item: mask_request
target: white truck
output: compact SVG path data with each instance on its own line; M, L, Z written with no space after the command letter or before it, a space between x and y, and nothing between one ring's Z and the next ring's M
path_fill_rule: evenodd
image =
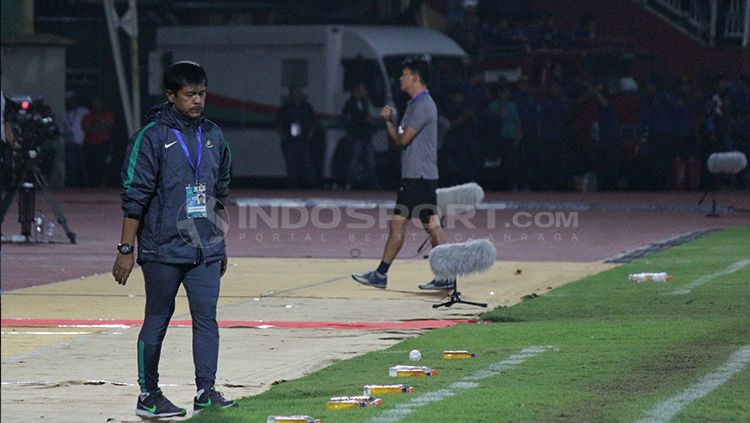
M206 116L220 124L233 149L233 176L248 178L282 178L286 173L278 134L274 126L276 115L286 96L290 85L300 85L326 129L324 177L330 178L332 158L337 142L345 134L337 121L354 82L361 80L367 83L375 116L384 104L399 104L399 89L400 63L408 56L417 54L426 55L431 61L435 83L439 84L441 78L458 75L468 59L466 52L455 42L440 32L416 27L312 25L296 26L166 26L157 28L156 48L149 56L149 94L163 96L161 79L164 67L177 60L194 60L207 70L209 93ZM376 151L387 151L387 138L383 129L373 135Z

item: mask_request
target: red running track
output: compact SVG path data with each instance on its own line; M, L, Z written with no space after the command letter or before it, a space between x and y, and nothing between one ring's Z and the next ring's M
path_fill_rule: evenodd
M580 211L563 211L565 219L576 213L576 226L547 227L544 221L534 223L535 216L548 217L550 212L516 210L480 211L471 221L473 228L458 225L446 231L448 242L458 242L471 238L490 237L497 247L499 260L592 262L606 259L636 248L694 231L750 224L750 213L734 212L711 218L705 217L705 211L672 211L666 210L628 211L628 205L648 205L694 207L702 193L652 193L630 192L606 193L501 193L487 193L485 201L503 201L545 203L577 203L624 206L606 209L596 208ZM77 245L68 243L58 225L56 238L62 242L51 244L2 244L1 286L4 291L86 276L111 272L122 219L117 189L62 189L52 191L77 236ZM314 192L233 190L229 199L230 224L226 238L229 257L293 257L364 259L378 259L382 253L388 225L381 222L373 227L356 227L356 221L344 220L333 228L317 228L310 221L298 228L284 229L265 224L250 225L247 212L232 204L233 200L245 198L330 198L360 200L395 200L394 192ZM416 250L425 238L424 232L416 226L410 227L399 259L420 257ZM750 210L750 195L745 192L717 194L717 204ZM20 234L15 205L8 213L2 227L4 235ZM36 204L48 217L53 215L40 194ZM376 216L376 211L362 210L365 215ZM495 225L487 224L491 212Z

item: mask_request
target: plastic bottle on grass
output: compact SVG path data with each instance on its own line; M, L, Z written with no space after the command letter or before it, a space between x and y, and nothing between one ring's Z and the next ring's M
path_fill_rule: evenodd
M426 366L418 366L400 365L389 368L389 375L392 377L416 377L433 376L438 374L437 370L432 369Z
M353 409L368 407L378 407L382 404L382 400L378 398L373 398L369 396L346 396L342 397L334 397L329 400L326 405L326 409L330 410Z
M671 280L672 276L667 273L663 272L659 272L655 273L651 272L645 273L637 273L629 275L629 280L636 283L651 282L666 282Z
M384 394L401 393L410 393L415 391L415 388L411 386L407 387L402 384L396 384L392 385L365 385L363 389L363 395L367 396L371 396Z
M312 417L304 415L295 415L293 416L268 416L266 423L321 423L321 421Z
M449 350L443 352L442 358L446 360L455 359L467 359L474 358L477 354L464 350Z

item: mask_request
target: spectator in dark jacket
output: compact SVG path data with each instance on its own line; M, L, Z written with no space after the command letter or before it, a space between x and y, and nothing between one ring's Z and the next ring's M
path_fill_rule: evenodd
M479 146L477 142L477 115L467 102L464 92L459 88L454 88L448 101L442 110L442 114L450 123L440 150L439 159L441 180L446 186L475 181L479 175L477 171L484 162L480 163Z
M362 180L362 187L369 189L379 189L379 185L375 171L375 156L373 144L371 139L374 119L370 113L370 101L365 83L361 81L354 85L351 96L346 103L342 112L342 117L351 149L349 165L347 172L347 188ZM356 173L361 169L361 174Z
M312 154L312 146L316 131L317 121L314 109L306 100L301 87L296 85L289 88L289 100L282 106L277 117L277 129L281 135L282 149L285 159L288 188L319 188L319 176L313 165Z

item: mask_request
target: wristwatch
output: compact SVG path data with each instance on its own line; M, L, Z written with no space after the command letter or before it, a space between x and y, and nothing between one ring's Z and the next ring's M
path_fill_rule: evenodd
M125 243L121 243L117 245L117 249L121 254L126 255L130 254L132 253L134 249L133 245L132 245Z

